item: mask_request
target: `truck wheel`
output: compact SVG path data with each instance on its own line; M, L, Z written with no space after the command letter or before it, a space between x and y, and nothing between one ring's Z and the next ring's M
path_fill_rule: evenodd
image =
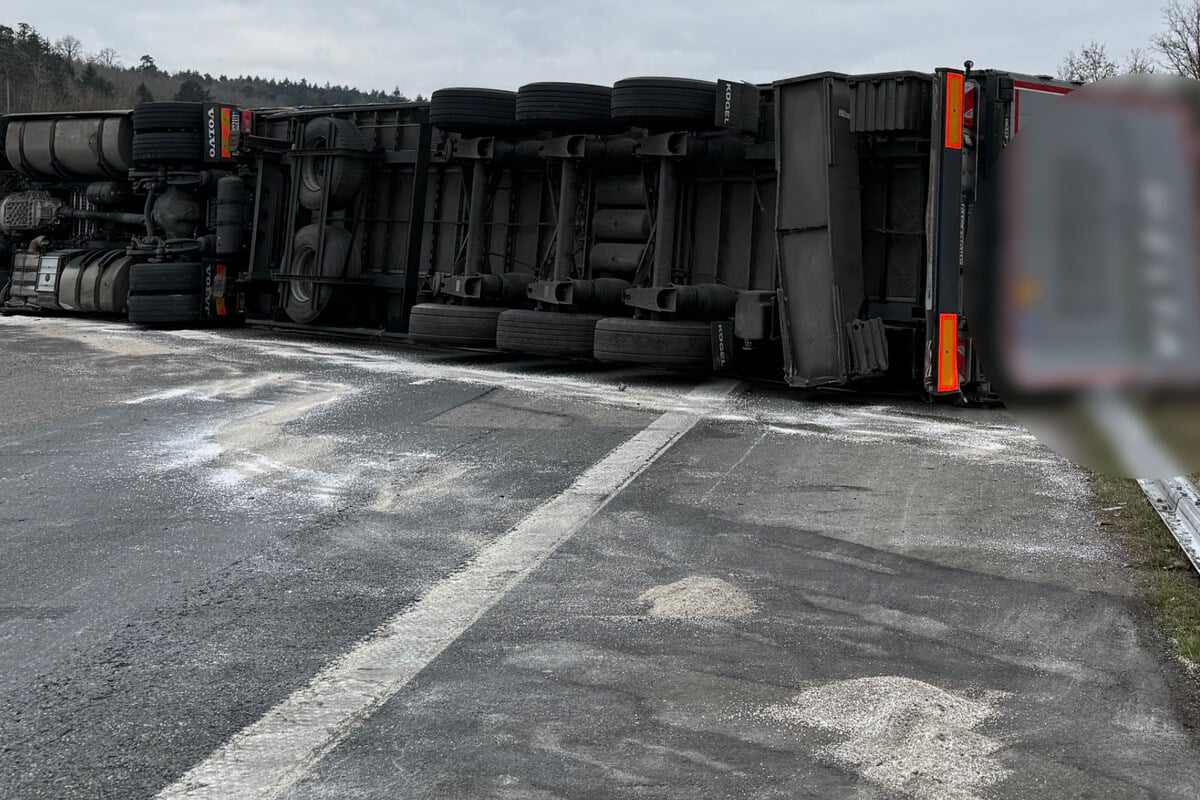
M328 210L337 210L345 207L354 199L362 187L366 176L366 162L364 158L342 155L309 155L301 158L299 170L299 202L303 207L314 210L319 209L323 200ZM327 117L311 120L305 125L302 142L304 150L347 149L366 152L367 146L359 129L348 119ZM327 159L329 163L329 185L325 186L325 173Z
M649 320L615 317L610 317L597 322L595 330L594 357L603 362L649 365L688 370L712 370L711 324L706 322L666 320Z
M137 106L132 112L132 126L135 133L144 132L179 131L200 132L205 128L203 104L198 102L168 101L147 103Z
M196 163L202 161L204 150L203 135L199 132L177 132L159 132L139 133L134 135L132 145L132 154L134 161L143 164L168 163Z
M442 130L465 134L476 134L513 131L517 129L516 118L516 92L502 90L457 87L436 90L430 95L429 122Z
M689 79L656 77L636 77L619 81L613 85L611 110L612 118L630 124L656 128L671 127L683 127L696 130L714 128L717 88L716 83Z
M518 91L515 106L516 119L531 128L546 130L575 131L607 130L613 127L611 116L612 88L598 85L554 82L541 82L524 85Z
M496 331L496 346L501 350L541 356L560 357L592 357L596 324L605 317L596 314L510 309L499 315Z
M198 263L137 263L130 268L129 281L129 291L136 293L202 293L204 289L204 273L202 265Z
M161 294L131 294L128 299L128 318L130 322L145 324L168 324L200 321L204 316L204 296L198 293L190 294L179 293Z
M423 303L414 306L411 313L408 332L412 341L420 343L479 348L494 348L496 344L497 321L500 314L508 309L496 307L451 305L436 303Z
M325 226L324 251L318 251L321 225L311 224L300 229L294 238L289 273L317 277L339 278L345 275L352 236L346 229L330 225ZM288 317L295 322L305 324L313 322L334 308L339 286L300 279L292 279L288 284L284 310Z

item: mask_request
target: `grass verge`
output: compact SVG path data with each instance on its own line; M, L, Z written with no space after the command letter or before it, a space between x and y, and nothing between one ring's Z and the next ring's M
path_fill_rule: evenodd
M1163 626L1174 645L1175 653L1200 665L1200 578L1135 481L1096 474L1090 476L1094 492L1103 507L1121 507L1102 516L1108 526L1116 530L1125 549L1130 567L1138 571L1147 599L1156 610Z

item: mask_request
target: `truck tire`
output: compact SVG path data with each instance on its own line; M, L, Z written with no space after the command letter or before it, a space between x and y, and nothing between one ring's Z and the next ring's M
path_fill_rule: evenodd
M612 88L604 86L587 84L552 82L541 82L524 85L518 90L515 106L515 113L517 121L531 128L545 130L583 131L588 130L606 130L612 128L611 107Z
M658 77L637 77L621 80L613 85L611 110L612 118L630 124L656 128L671 127L684 127L697 130L714 127L717 90L717 83L689 79Z
M339 210L350 204L364 185L367 165L365 158L343 155L324 156L310 155L301 157L299 171L299 202L304 207L313 210L320 209L323 199L328 210ZM331 117L310 120L305 126L302 141L304 150L327 149L346 149L367 152L367 145L360 130L351 120ZM325 185L326 159L329 159L329 186Z
M711 325L707 322L666 320L650 320L616 317L610 317L597 322L595 330L594 357L603 362L657 366L692 371L707 371L712 369Z
M509 132L517 129L515 111L517 94L511 91L488 89L455 87L436 90L430 95L429 122L442 130L466 134L479 134L489 132Z
M199 321L204 318L204 295L198 293L136 294L130 293L128 300L128 318L130 322L151 325L173 324Z
M478 348L494 348L496 344L497 321L500 314L508 309L500 307L451 305L436 303L423 303L414 306L411 313L408 334L414 342L430 344Z
M496 346L501 350L531 355L555 357L592 358L596 325L604 315L516 309L510 309L499 315L496 331Z
M129 282L129 292L134 293L204 293L204 270L200 263L139 263L130 267Z
M294 238L289 273L338 278L344 277L352 241L351 233L345 229L331 225L325 226L324 251L318 251L321 225L311 224L300 229ZM284 311L292 321L302 324L310 324L335 308L340 287L297 279L288 281Z
M168 101L145 103L135 107L132 113L132 126L135 133L173 131L202 132L205 126L203 103L199 102Z
M143 164L170 163L197 163L203 160L204 148L203 135L199 132L152 132L135 134L132 143L132 155L134 161Z

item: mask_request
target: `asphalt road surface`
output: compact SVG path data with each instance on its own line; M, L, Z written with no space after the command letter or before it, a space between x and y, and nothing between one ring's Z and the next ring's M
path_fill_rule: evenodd
M999 413L875 398L805 397L771 386L501 357L306 339L259 331L153 332L97 321L0 317L0 797L11 798L703 798L1194 798L1200 794L1200 750L1186 676L1144 610L1080 475Z

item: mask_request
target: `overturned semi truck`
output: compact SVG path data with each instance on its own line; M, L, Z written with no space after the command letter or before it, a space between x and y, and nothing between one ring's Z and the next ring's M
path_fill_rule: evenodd
M426 102L317 108L243 109L219 103L148 103L129 111L8 115L4 119L0 182L0 310L9 313L106 313L149 325L244 324L568 358L755 376L803 388L898 382L932 395L971 401L993 397L963 314L964 239L977 191L1026 117L1074 84L970 66L966 69L855 75L820 73L764 84L638 76L607 86L554 82L528 84L515 91L442 88Z

